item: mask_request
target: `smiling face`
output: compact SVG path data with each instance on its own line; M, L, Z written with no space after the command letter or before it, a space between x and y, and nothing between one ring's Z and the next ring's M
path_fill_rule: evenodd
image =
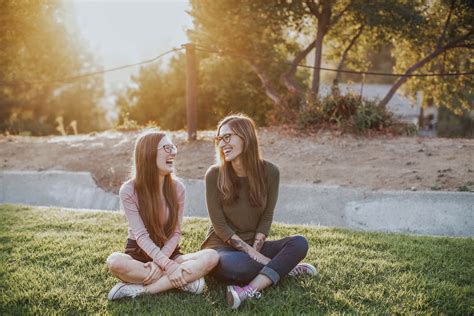
M160 176L165 176L173 172L174 172L174 161L177 153L177 149L175 145L171 141L168 136L164 136L161 140L158 145L157 157L156 161Z
M224 155L225 161L229 162L233 161L241 155L243 151L244 147L244 143L241 137L240 137L230 128L229 124L225 124L220 128L218 136L220 137L218 145Z

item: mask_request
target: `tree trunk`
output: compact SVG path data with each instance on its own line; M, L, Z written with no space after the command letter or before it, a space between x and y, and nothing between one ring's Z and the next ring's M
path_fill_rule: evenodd
M430 61L432 60L445 51L445 48L441 48L436 50L424 58L413 65L409 68L407 70L404 74L405 75L410 75L416 70L420 68ZM397 80L386 95L380 102L378 105L380 107L385 107L396 92L400 87L401 85L407 81L409 77L405 76L403 76Z
M322 48L323 43L324 35L322 31L318 28L316 43L316 48L314 64L313 74L312 87L311 86L312 93L314 98L317 99L319 95L320 77L320 71L322 55L323 47Z
M316 49L315 56L313 73L312 88L312 96L315 100L319 97L320 77L320 71L323 49L323 44L324 38L329 28L330 21L331 17L332 5L328 0L322 4L322 11L318 18L317 32L315 44Z

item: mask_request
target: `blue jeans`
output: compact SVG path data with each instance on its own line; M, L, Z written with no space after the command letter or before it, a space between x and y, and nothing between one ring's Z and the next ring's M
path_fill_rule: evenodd
M265 242L260 252L271 260L266 266L254 260L247 254L229 247L224 247L215 249L219 255L219 264L211 271L211 275L218 279L227 283L238 284L247 284L259 274L263 274L272 280L274 286L277 284L281 277L286 275L306 256L308 249L308 243L305 237L300 235L296 235L277 240Z

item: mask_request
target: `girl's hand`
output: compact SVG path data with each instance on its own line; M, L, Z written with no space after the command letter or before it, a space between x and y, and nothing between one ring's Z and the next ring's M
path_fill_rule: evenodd
M168 276L169 279L171 284L176 288L180 288L186 285L188 283L187 282L184 278L184 272L190 274L192 273L190 269L186 267L184 267L180 264L178 268L169 275Z
M269 263L271 259L265 256L259 252L252 248L251 248L252 250L248 252L248 255L254 260L264 265L268 264Z
M151 261L144 264L145 269L146 268L149 268L150 270L149 274L147 275L143 281L144 285L147 285L153 283L157 280L163 275L163 271L162 270L155 262Z
M265 235L261 233L257 233L255 237L254 242L252 247L259 253L264 244L266 237Z

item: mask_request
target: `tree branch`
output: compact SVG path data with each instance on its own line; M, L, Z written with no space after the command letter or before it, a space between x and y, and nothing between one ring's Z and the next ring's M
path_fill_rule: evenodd
M455 1L457 0L451 0L451 5L448 14L442 33L439 38L436 45L436 48L440 48L444 39L451 17L453 11L455 6Z
M319 11L318 5L317 5L311 0L307 0L306 3L308 7L309 8L311 13L319 20L321 17L321 13Z
M364 29L365 25L363 24L362 23L357 32L346 49L344 51L341 57L341 59L337 69L337 74L335 79L338 81L340 80L341 74L340 70L342 70L344 64L347 57L348 53L351 49L355 43L362 33Z
M281 107L283 106L283 102L281 97L280 97L276 91L276 90L268 77L261 68L256 62L250 59L247 59L253 71L256 73L260 80L265 90L266 95L277 105Z
M420 68L444 52L448 50L453 49L457 47L468 38L473 35L474 31L470 31L464 35L453 40L444 46L436 49L426 57L417 62L407 69L404 75L409 75L419 68ZM407 81L409 77L403 76L396 81L387 94L384 98L380 101L379 106L386 106L395 93L401 85Z
M309 53L310 51L314 49L316 44L316 40L307 46L304 50L297 54L292 63L290 67L286 72L282 74L280 78L280 82L292 93L299 92L303 92L303 90L298 87L294 79L298 65Z

